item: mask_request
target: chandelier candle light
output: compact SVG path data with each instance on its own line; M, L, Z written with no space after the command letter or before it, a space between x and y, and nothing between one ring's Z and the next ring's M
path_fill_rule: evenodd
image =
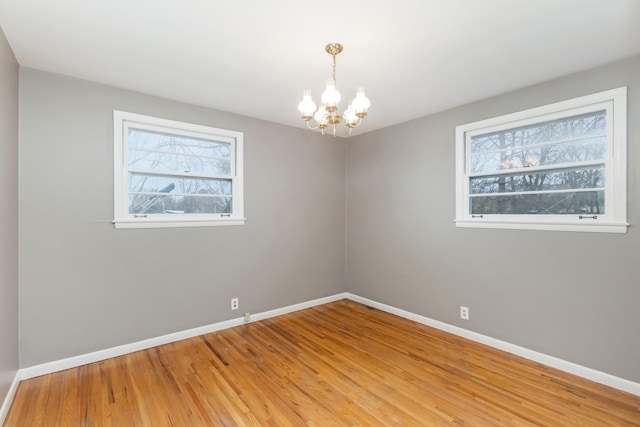
M325 91L321 94L321 106L316 110L316 105L312 99L310 90L304 90L303 94L303 98L298 105L298 109L301 114L301 118L306 121L307 125L310 129L320 129L324 136L325 130L329 125L333 125L333 136L336 137L336 125L342 122L344 124L347 134L350 134L352 129L360 125L363 118L367 115L367 111L371 104L369 100L365 95L364 87L358 87L356 93L356 98L350 102L347 109L342 114L338 113L338 105L341 100L341 96L336 87L336 55L343 51L343 46L338 43L330 43L325 48L326 52L332 55L333 62L332 73L332 78L327 80Z

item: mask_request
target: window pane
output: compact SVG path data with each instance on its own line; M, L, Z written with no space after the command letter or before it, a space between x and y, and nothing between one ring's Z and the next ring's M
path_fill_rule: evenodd
M232 183L231 179L216 179L194 178L129 173L129 192L173 193L174 194L195 194L232 195Z
M130 169L147 170L190 172L214 175L231 175L231 147L230 143L170 134L139 129L129 128L128 133L128 164Z
M562 163L605 159L606 153L606 110L514 128L472 137L470 142L471 162L470 172L494 171L503 169L558 164Z
M529 167L598 160L604 160L606 155L606 136L598 136L579 140L546 145L540 145L526 148L508 149L473 155L471 159L471 169L472 173L483 172L489 172L507 169Z
M518 215L562 215L573 214L577 215L584 214L605 214L604 191L592 191L590 192L575 192L565 193L510 195L502 196L482 196L470 198L470 209L472 214L495 214Z
M129 194L129 200L130 204L129 213L134 214L210 214L214 213L227 214L232 213L232 197L228 196L221 197L215 196L175 196L164 193L157 194Z
M599 166L601 167L538 172L523 174L486 176L470 178L470 194L501 193L576 189L597 188L603 188L605 184L605 171L604 166Z

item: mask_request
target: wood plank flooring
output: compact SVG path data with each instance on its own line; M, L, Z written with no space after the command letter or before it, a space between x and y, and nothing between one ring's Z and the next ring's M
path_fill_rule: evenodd
M4 427L45 426L276 426L281 427L318 426L640 426L640 397L615 390L351 301L343 300L336 302L68 370L23 381L20 385Z

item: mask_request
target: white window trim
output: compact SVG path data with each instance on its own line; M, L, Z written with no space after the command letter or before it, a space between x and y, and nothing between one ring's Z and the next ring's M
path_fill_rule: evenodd
M243 225L246 220L244 216L243 153L243 133L200 125L114 110L113 115L114 145L114 222L115 228L157 228ZM232 201L233 205L232 214L177 215L136 215L128 213L128 167L127 150L125 146L125 133L128 123L134 123L141 128L148 128L156 126L166 129L172 129L181 134L186 135L215 137L219 140L231 141L234 146L232 153L232 159L235 163L235 173L232 179L233 196Z
M622 87L606 91L485 120L467 124L456 127L456 216L455 223L457 227L507 229L569 231L626 233L628 227L626 194L627 164L627 87ZM598 215L597 219L585 218L580 220L578 215L567 216L563 215L471 215L469 207L469 174L465 168L468 163L467 142L471 136L487 133L493 130L512 128L578 114L580 110L595 111L596 104L601 109L607 104L608 131L605 188L605 215Z

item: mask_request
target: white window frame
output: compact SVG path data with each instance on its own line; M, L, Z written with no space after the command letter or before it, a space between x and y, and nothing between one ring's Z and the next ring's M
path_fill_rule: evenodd
M467 124L456 127L456 216L455 223L457 227L572 231L625 233L629 225L627 221L626 183L627 177L627 87L614 89L510 114ZM471 215L470 210L470 196L469 192L471 175L469 171L470 155L468 148L473 136L539 123L603 109L607 110L607 152L605 162L605 214L596 216L562 215L485 215Z
M138 114L114 110L113 115L114 143L114 222L115 228L152 228L185 227L241 225L245 223L244 213L243 190L243 133L239 132ZM229 142L232 147L231 161L235 166L231 177L232 193L232 214L159 214L137 215L129 213L128 178L128 143L127 139L129 127L154 130L186 136Z

